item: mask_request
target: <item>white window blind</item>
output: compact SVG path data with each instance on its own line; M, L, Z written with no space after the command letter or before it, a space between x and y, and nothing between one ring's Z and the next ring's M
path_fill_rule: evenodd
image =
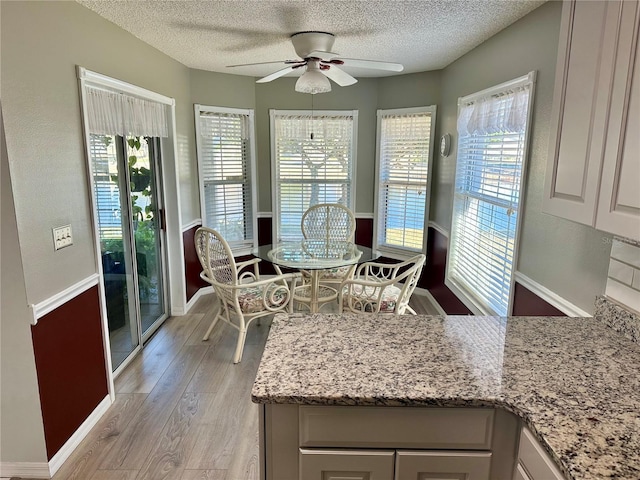
M252 169L251 138L253 114L242 109L235 113L229 109L218 109L196 105L196 120L198 127L198 155L203 225L217 230L234 248L251 247L254 243L254 194Z
M484 314L505 316L510 312L511 296L521 203L521 196L527 147L529 113L532 104L534 72L526 76L488 90L459 100L458 127L458 146L451 234L447 270L447 283L467 305Z
M300 226L302 214L311 206L321 203L341 203L353 210L353 180L355 143L354 139L358 112L314 112L313 116L308 112L288 112L271 110L272 151L274 184L274 212L275 224L274 241L289 241L303 238Z
M431 107L378 111L378 190L376 236L378 249L417 252L423 251L425 236L425 221L427 217L429 176L432 153L432 126L435 122L435 106Z

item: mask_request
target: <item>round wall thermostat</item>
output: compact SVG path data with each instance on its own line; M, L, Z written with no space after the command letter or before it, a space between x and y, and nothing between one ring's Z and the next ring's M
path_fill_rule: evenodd
M446 157L449 155L451 146L451 135L447 133L442 135L440 141L440 152L442 156Z

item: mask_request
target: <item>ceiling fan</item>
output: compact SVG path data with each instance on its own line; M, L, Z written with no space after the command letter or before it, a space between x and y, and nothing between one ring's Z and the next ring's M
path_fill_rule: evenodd
M299 59L273 62L265 62L248 64L232 65L228 67L237 67L253 65L280 64L286 64L286 67L257 80L257 83L267 83L305 66L305 71L296 84L295 91L312 94L323 93L331 91L330 79L340 86L348 86L356 83L357 79L338 67L344 65L344 66L400 72L403 68L402 64L368 60L344 58L331 50L335 39L335 35L327 32L313 31L305 31L292 34L290 38Z

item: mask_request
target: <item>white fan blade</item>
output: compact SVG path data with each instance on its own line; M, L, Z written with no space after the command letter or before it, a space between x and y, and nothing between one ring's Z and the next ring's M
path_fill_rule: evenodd
M340 86L347 86L355 84L358 80L352 76L334 65L332 65L329 69L321 70L323 74Z
M281 77L292 71L297 67L295 66L290 66L283 69L277 71L260 79L255 82L257 83L266 83Z
M354 67L370 69L374 69L392 71L399 72L403 71L403 65L398 63L384 62L368 60L357 59L343 58L341 57L338 59L344 61L344 67Z
M280 61L262 62L257 63L239 64L225 66L228 68L236 67L251 66L258 65L279 64L284 64L289 63L294 61L291 60L284 60Z

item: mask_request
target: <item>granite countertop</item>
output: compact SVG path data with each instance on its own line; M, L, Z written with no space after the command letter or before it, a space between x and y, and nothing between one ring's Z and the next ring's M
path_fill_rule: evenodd
M466 406L503 408L522 418L568 479L640 479L640 346L593 318L540 317L404 316L400 317L324 314L275 316L252 392L253 402L260 403L326 405L427 406Z

